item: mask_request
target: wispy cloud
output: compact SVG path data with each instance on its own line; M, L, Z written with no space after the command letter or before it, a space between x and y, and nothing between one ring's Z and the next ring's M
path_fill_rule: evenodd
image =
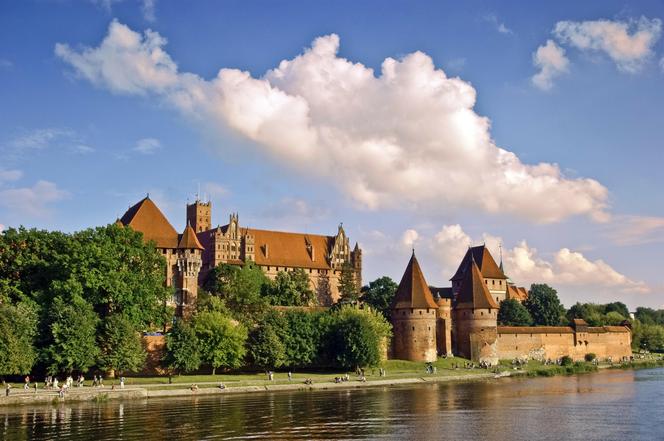
M15 181L19 179L23 176L23 174L21 170L8 170L0 168L0 186L5 182L10 182Z
M557 45L553 40L548 40L545 45L540 46L533 55L533 64L540 69L531 79L534 85L542 90L550 90L553 86L553 79L568 71L569 61L565 55L565 50Z
M137 141L133 150L144 155L150 155L154 153L162 148L161 142L155 138L144 138Z
M488 23L491 24L494 29L500 33L505 34L511 34L515 33L497 18L496 14L490 13L483 16L483 20Z
M156 19L155 13L157 0L142 0L142 7L141 7L143 14L144 19L149 22L154 22Z
M0 206L7 208L14 214L38 217L45 217L50 214L52 204L68 197L70 193L60 189L52 182L40 180L31 187L12 188L0 190Z
M640 216L630 215L628 216L617 216L611 223L606 226L606 234L613 243L623 246L638 245L642 244L664 242L664 217L648 216Z
M13 68L14 67L14 63L11 61L7 59L0 58L0 70L9 70Z
M70 153L81 154L94 152L94 148L87 144L82 136L75 131L67 128L39 128L41 129L25 130L11 138L0 146L0 154L7 160L14 160L24 158L35 152L52 148L56 148Z

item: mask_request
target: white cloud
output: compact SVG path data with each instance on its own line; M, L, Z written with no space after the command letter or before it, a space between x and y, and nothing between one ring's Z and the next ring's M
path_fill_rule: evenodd
M404 248L410 249L414 249L416 244L419 239L419 234L416 230L412 229L407 229L403 234L401 238L401 243Z
M288 220L293 222L297 222L301 225L314 221L324 219L330 214L329 210L320 204L311 203L299 198L286 197L272 203L266 207L261 212L261 218Z
M15 181L19 179L23 176L23 174L21 170L8 170L0 168L0 184L1 186L3 182L8 182Z
M30 149L35 150L44 149L50 146L55 141L65 138L71 138L75 137L75 133L69 129L49 128L44 129L36 129L22 134L12 139L9 144L12 147L19 150L26 150Z
M486 14L483 18L484 21L491 24L499 33L506 34L513 34L513 31L506 26L503 22L499 21L497 16L494 14Z
M155 15L155 11L157 0L142 0L142 4L141 7L143 14L144 19L149 22L154 22L156 19Z
M158 150L162 148L161 142L157 139L153 138L144 138L137 141L135 146L133 150L145 155L149 155L154 154Z
M550 90L553 86L553 79L563 73L568 72L569 61L565 55L565 50L557 45L555 42L549 39L545 45L540 45L533 55L533 64L541 70L532 77L533 84L543 90Z
M0 205L8 209L13 213L38 217L43 217L48 215L50 211L49 206L53 203L57 202L69 196L68 192L58 189L55 183L47 181L40 180L31 187L15 188L0 190Z
M93 152L96 150L92 147L84 144L80 144L76 145L72 145L71 150L73 153L82 154L88 154Z
M338 57L339 39L335 34L317 38L310 49L293 59L283 61L259 79L237 69L221 69L216 78L208 81L194 74L178 72L176 64L163 49L166 42L158 33L148 30L142 35L113 20L107 35L98 47L77 51L64 44L56 44L56 54L72 66L81 77L117 93L160 96L196 123L223 133L229 128L249 139L268 156L297 171L334 182L355 201L370 209L393 207L433 212L456 209L470 209L499 214L505 213L537 222L553 222L575 215L585 215L597 220L606 219L608 190L594 179L567 179L556 164L543 163L532 165L522 163L516 155L495 145L491 137L489 120L475 113L476 90L461 78L450 78L423 52L414 52L400 59L386 58L378 76L369 67Z
M11 160L24 159L36 151L52 148L56 148L76 154L85 154L93 152L94 148L86 144L82 136L70 129L64 128L39 128L41 129L25 130L18 134L0 146L0 152L6 160Z
M627 216L617 216L607 227L607 236L615 243L622 246L643 244L657 242L664 242L664 217L648 216L640 216L631 215Z
M581 253L573 251L568 248L563 248L553 253L551 258L542 257L537 249L530 247L524 239L511 248L503 248L502 253L505 270L512 280L519 285L528 286L532 283L547 283L557 287L583 288L587 290L596 290L600 288L609 288L624 292L642 293L649 292L649 287L643 282L633 280L615 270L601 259L590 260ZM503 242L501 238L485 233L480 240L475 241L458 225L446 225L436 234L431 242L435 254L438 258L447 274L453 274L470 244L485 244L497 261L500 253L499 247Z
M568 21L561 21L556 24L553 33L560 41L583 51L587 50L604 52L614 61L620 70L632 73L637 72L643 64L652 54L652 48L660 37L662 24L660 19L649 19L643 17L626 21L597 20L580 22Z

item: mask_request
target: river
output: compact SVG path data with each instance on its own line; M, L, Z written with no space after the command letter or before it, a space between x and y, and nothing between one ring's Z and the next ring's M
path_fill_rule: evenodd
M444 383L344 390L260 393L177 399L158 399L96 403L89 402L41 406L10 407L0 408L0 439L15 440L29 439L60 440L130 440L267 439L300 440L334 439L483 440L664 440L664 368L633 371L611 371L567 377L539 378L514 378L466 383Z

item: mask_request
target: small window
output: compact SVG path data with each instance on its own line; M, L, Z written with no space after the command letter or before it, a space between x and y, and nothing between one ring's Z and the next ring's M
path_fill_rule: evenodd
M495 280L492 280L492 285L495 285Z

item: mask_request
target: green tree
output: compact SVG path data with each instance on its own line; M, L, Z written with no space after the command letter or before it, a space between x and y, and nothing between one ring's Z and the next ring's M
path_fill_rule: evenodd
M355 271L351 264L347 260L342 267L339 282L340 303L352 303L357 302L359 295L356 279Z
M382 359L382 354L386 344L391 335L391 326L381 314L371 309L361 309L351 305L347 305L336 310L333 314L329 337L330 351L334 355L334 361L340 366L347 369L355 367L376 366Z
M626 318L630 317L630 315L629 311L627 307L624 303L620 302L613 302L605 305L605 313L607 314L611 312L615 312L619 314L623 317Z
M51 319L49 327L48 345L44 350L45 359L48 360L48 372L54 374L59 372L86 371L97 362L99 350L96 339L97 327L99 320L91 305L83 299L77 295L73 295L67 302L60 297L55 298L50 308L50 315Z
M528 326L532 325L533 320L527 309L516 299L506 299L500 303L500 306L498 314L498 323L507 326Z
M653 352L660 352L664 351L664 327L656 324L643 324L637 321L633 324L632 341L632 346L634 350L639 350L644 349Z
M529 293L528 298L524 301L524 305L533 319L534 324L539 325L550 326L559 325L564 315L565 311L559 300L556 290L546 284L532 284Z
M26 374L30 372L37 358L37 354L34 345L34 339L37 332L37 315L33 307L24 302L13 305L0 302L0 376Z
M181 320L177 320L166 339L166 356L164 362L168 368L178 373L185 372L190 372L199 368L201 363L201 356L200 345L194 329L187 321Z
M286 355L283 343L270 323L264 323L263 325L256 328L251 332L249 339L249 355L254 365L266 370L272 368L278 368L282 366L286 360Z
M217 277L216 287L220 290L216 292L223 300L225 305L234 316L245 323L254 323L258 321L267 310L269 303L266 294L270 287L270 282L261 269L251 262L246 262L241 269L230 269L233 268L227 265L219 267L218 273L223 274Z
M239 323L234 322L232 319L220 312L214 311L204 311L198 313L194 318L193 326L197 337L201 347L201 357L203 362L209 364L212 368L213 376L216 372L216 369L220 367L229 368L236 368L241 366L246 353L245 343L247 339L247 330L245 326Z
M608 325L613 325L611 326L619 325L626 320L626 317L622 316L619 312L615 311L611 311L606 314L605 319L605 323Z
M309 277L304 269L299 268L289 271L280 271L267 291L269 298L271 304L285 306L308 306L315 305L317 301L316 295L310 287L310 282Z
M105 318L103 326L103 331L100 344L102 352L100 358L100 367L109 371L113 374L119 373L139 371L144 365L146 358L146 353L142 345L141 336L130 320L121 314L115 314Z
M382 313L385 318L389 320L391 316L390 306L396 292L398 286L390 277L384 276L371 282L366 286L362 288L362 301L381 313Z

